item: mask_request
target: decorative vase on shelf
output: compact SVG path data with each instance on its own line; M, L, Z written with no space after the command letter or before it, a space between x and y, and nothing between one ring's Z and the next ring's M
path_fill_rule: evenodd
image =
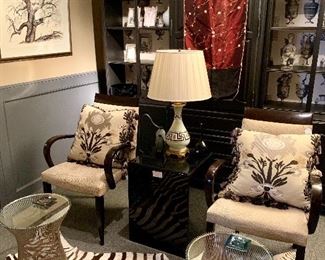
M169 5L168 7L164 13L163 14L163 21L165 26L169 26L169 16L170 18L169 9Z
M312 34L303 34L300 44L301 46L301 57L305 60L303 63L304 66L308 66L309 65L308 60L312 55L313 54L314 44L314 37L316 37Z
M289 96L290 88L290 86L292 75L291 73L285 73L281 75L277 80L278 85L277 86L277 97L280 98L281 102Z
M157 40L162 40L163 39L162 36L164 35L165 31L162 29L157 29L156 31L155 29L155 33L158 37L157 38Z
M297 0L286 0L285 9L285 18L288 19L287 24L294 24L292 20L298 16L298 14L299 4Z
M303 100L307 95L308 93L309 83L306 83L307 78L307 74L306 74L304 79L303 79L301 84L296 84L296 94L299 99L300 99L302 105L303 102Z
M305 23L310 23L314 24L315 23L311 20L316 16L318 10L319 4L314 1L316 0L312 0L310 1L305 3L304 8L304 14L307 20Z

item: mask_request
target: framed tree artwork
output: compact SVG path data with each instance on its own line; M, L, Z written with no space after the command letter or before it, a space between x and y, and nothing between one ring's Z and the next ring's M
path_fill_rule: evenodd
M71 54L70 24L69 11L69 0L0 0L0 59L12 59L50 55L54 55Z

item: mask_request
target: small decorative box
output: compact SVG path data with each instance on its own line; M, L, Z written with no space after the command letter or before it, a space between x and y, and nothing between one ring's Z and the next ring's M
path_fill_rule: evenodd
M225 243L225 245L228 249L229 248L243 252L247 252L252 241L246 238L236 234L233 234L229 236Z

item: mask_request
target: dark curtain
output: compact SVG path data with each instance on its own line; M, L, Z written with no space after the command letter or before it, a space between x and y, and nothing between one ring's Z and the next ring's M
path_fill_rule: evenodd
M244 50L244 46L246 34L246 27L248 4L248 0L185 0L185 48L190 49L199 49L204 51L207 67L209 71L212 94L214 98L234 97L238 91Z

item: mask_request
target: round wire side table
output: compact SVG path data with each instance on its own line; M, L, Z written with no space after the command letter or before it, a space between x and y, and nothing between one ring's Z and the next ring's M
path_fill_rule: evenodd
M0 212L0 224L13 233L17 241L18 249L18 254L19 260L32 259L46 260L48 259L55 260L67 259L61 243L59 230L62 222L70 207L70 201L65 197L57 194L47 193L43 193L41 194L35 194L18 199L5 206Z
M269 260L273 259L272 255L266 247L257 241L245 236L241 235L239 236L251 240L250 246L248 248L246 252L241 251L227 247L225 245L227 240L231 234L221 233L217 233L213 232L204 234L192 240L188 246L186 250L186 259L189 260L247 260Z

